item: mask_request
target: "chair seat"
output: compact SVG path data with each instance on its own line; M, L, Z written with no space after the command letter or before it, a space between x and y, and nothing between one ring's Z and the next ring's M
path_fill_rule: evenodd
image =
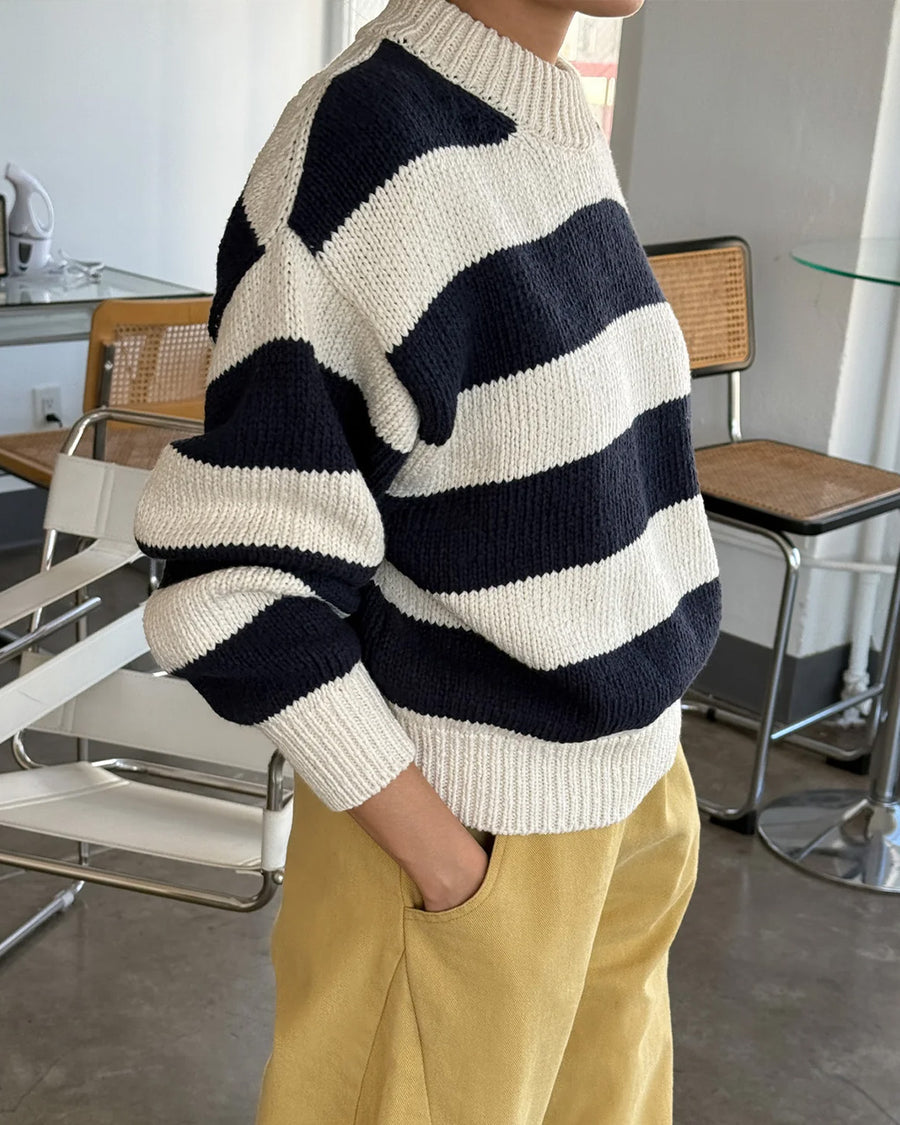
M0 826L171 859L237 870L260 869L264 814L262 807L132 781L86 761L0 774Z
M747 440L695 449L699 484L708 513L729 516L770 530L818 535L900 507L900 474L777 441Z
M57 457L70 430L59 429L0 435L0 468L42 487L49 488ZM164 447L173 440L188 436L184 430L110 423L107 428L105 460L137 468L152 469ZM88 429L76 448L77 456L93 457L93 433ZM143 408L155 412L154 405Z

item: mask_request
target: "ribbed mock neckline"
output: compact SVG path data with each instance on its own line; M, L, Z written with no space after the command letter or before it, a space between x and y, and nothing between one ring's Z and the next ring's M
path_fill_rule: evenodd
M385 9L359 31L357 39L375 35L399 43L441 74L505 114L524 129L565 147L587 148L596 142L601 130L588 105L577 70L562 57L554 65L476 19L449 0L389 0Z

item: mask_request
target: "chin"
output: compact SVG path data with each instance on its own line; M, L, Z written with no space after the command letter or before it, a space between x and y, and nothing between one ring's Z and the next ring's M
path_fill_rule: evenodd
M632 15L642 7L644 0L578 0L576 11L588 16L619 18Z

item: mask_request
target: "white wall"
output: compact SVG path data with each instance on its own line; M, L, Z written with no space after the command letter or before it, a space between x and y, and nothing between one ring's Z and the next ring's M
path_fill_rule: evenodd
M102 260L117 267L208 290L213 287L218 240L254 158L290 97L322 63L322 0L4 0L0 5L0 108L0 173L10 159L35 174L49 191L56 211L55 243L72 256ZM81 412L86 343L0 349L0 432L33 429L31 386L58 381L63 387L63 421L69 425ZM13 188L0 177L0 190L12 200ZM14 485L10 478L0 478L0 490Z
M622 116L622 129L634 134L612 141L633 220L643 243L740 233L751 245L757 353L755 363L743 378L743 426L745 437L767 436L829 453L853 287L851 281L805 268L789 258L790 248L805 241L861 235L895 0L647 0L641 12L624 20L621 68L634 67L638 73L624 78L616 99L634 88L634 102ZM753 548L746 537L715 529L725 600L724 631L769 645L774 629L781 569L777 556ZM791 655L804 655L849 641L853 578L829 571L802 583L789 648ZM725 441L725 378L695 382L692 400L696 444ZM838 533L797 546L815 548L832 557L853 557L854 539Z

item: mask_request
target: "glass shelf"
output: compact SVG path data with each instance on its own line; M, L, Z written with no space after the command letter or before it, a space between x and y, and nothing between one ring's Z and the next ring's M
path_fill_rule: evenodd
M900 238L849 238L819 241L801 245L791 249L791 257L803 264L819 270L853 278L900 286Z
M101 301L110 298L161 298L210 295L199 290L125 271L104 267L98 280L73 280L49 273L6 277L0 280L0 345L36 344L66 340L88 339L93 311Z

